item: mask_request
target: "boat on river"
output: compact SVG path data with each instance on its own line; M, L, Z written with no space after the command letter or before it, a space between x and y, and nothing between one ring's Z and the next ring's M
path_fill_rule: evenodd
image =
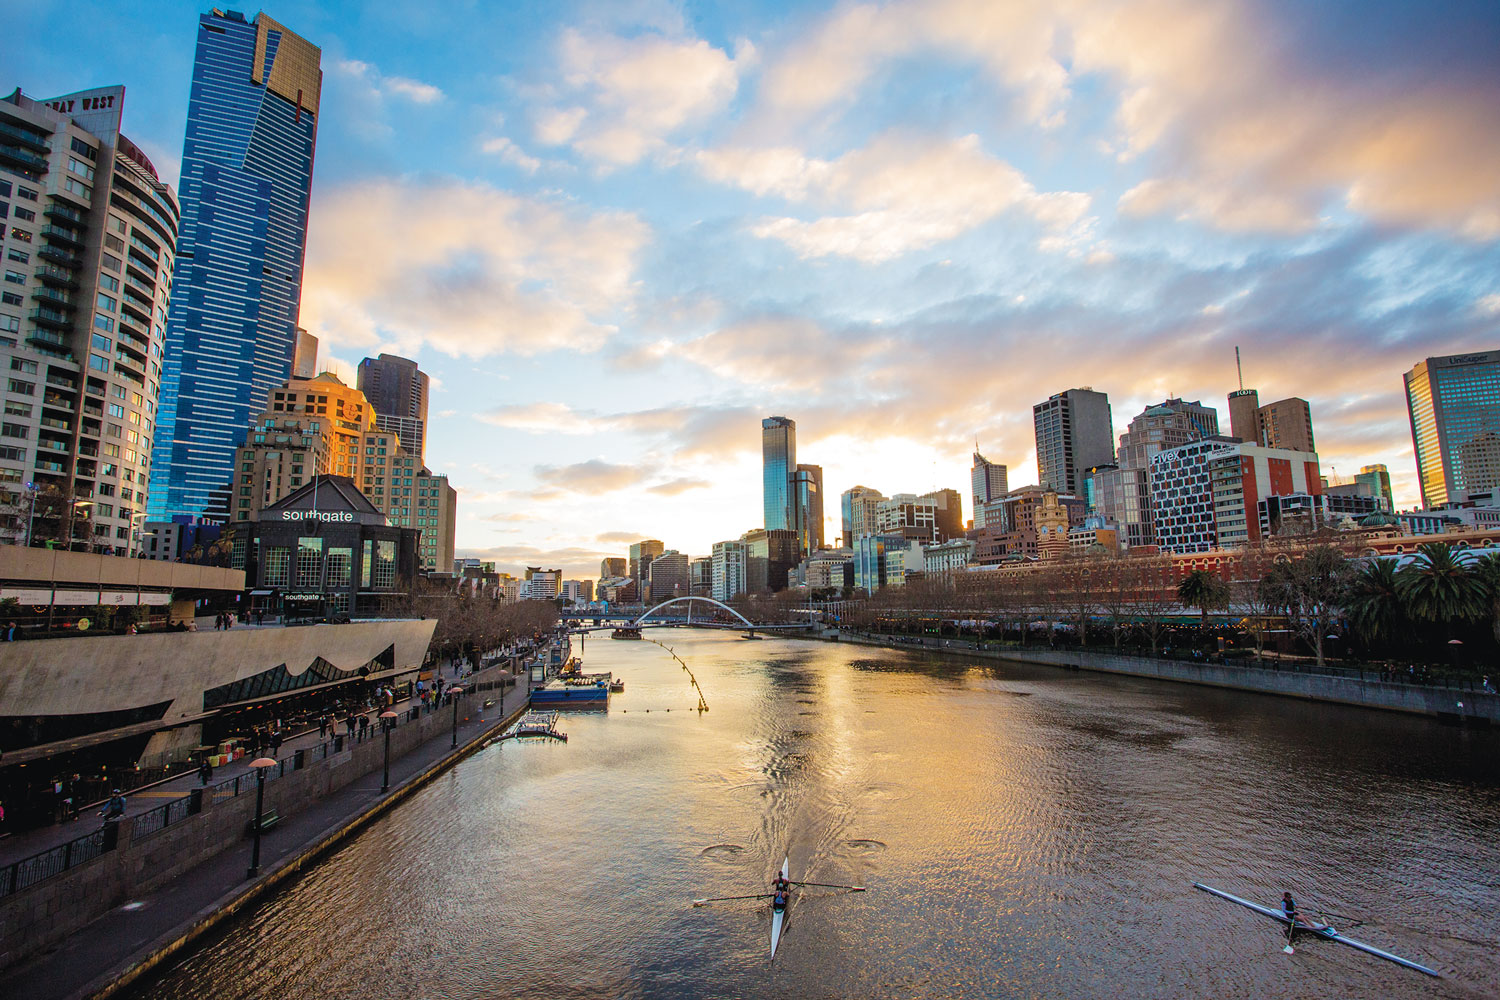
M770 936L770 955L773 960L774 958L782 931L786 909L789 904L790 896L790 888L785 895L785 899L778 904L773 901L773 907ZM789 856L784 859L783 864L780 869L780 875L783 880L789 880Z
M557 677L531 692L531 703L536 704L552 705L571 704L607 705L609 697L612 674L607 672L592 674L574 673Z
M623 626L613 630L610 637L613 639L632 640L639 640L643 638L640 627L634 626Z
M1366 953L1436 978L1443 978L1439 972L1410 960L1344 935L1328 924L1314 925L1299 921L1295 922L1281 910L1265 907L1245 899L1200 883L1193 883L1195 888L1244 907L1288 926L1288 940L1297 932L1312 934L1318 937L1346 945Z

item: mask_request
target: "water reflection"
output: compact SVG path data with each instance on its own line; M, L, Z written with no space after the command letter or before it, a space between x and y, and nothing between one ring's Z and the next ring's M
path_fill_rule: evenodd
M569 744L496 745L457 768L147 991L150 997L592 997L817 996L838 997L1495 996L1500 799L1496 734L1444 728L1424 720L1209 689L990 663L961 663L912 652L676 633L671 644L691 665L713 708L700 716L684 671L653 644L590 642L588 668L620 672L628 681L609 713L568 717ZM1440 983L1325 942L1285 955L1273 923L1190 889L1195 879L1270 903L1284 887L1325 908L1368 920L1357 934L1450 974ZM768 963L769 908L748 901L692 909L691 898L759 891L788 851L795 878L869 886L862 895L811 889L795 898L774 967Z

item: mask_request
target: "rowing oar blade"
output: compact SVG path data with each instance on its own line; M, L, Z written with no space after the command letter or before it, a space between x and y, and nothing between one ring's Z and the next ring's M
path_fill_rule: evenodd
M790 883L794 885L808 886L838 888L859 892L866 891L865 887L848 885L805 882L794 882Z
M711 902L718 901L771 898L774 894L756 894L725 897L718 897L693 900L693 907L699 907Z
M1294 954L1294 950L1292 942L1296 928L1295 919L1289 925L1287 935L1287 942L1283 949L1284 953L1289 954Z

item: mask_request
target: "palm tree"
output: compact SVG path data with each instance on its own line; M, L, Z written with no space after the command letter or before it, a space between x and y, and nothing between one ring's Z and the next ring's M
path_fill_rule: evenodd
M1410 624L1406 601L1402 595L1397 563L1395 559L1373 559L1358 572L1352 581L1345 605L1345 611L1350 625L1371 645L1390 642L1405 633Z
M1190 572L1179 584L1177 590L1179 600L1183 605L1197 607L1201 614L1201 634L1207 642L1207 617L1209 610L1228 606L1229 588L1226 582L1217 574L1211 571L1199 569Z
M1443 624L1480 618L1484 615L1488 603L1482 582L1455 558L1452 548L1446 543L1435 542L1421 545L1416 558L1396 574L1399 594L1405 599L1413 617Z
M1489 608L1492 632L1497 643L1500 643L1500 554L1491 554L1481 559L1471 567L1471 573L1483 589L1485 599Z

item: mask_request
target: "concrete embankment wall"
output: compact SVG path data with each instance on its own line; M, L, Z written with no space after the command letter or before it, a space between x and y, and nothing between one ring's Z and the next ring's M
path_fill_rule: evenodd
M1376 679L1322 675L1249 666L1157 659L1090 650L1051 650L1008 647L1001 649L977 649L959 641L949 645L915 644L841 633L837 639L867 644L1037 664L1227 688L1439 717L1452 721L1500 723L1500 695L1449 688L1384 682Z
M203 791L200 811L139 837L134 830L142 817L128 817L120 823L117 847L99 857L0 900L0 968L34 954L67 937L129 899L145 894L228 848L246 841L256 798L254 779L241 777L238 797L232 787ZM315 802L384 767L384 736L377 736L319 760L313 750L306 751L305 766L266 783L264 809L289 818ZM425 742L452 731L453 711L444 706L398 726L391 734L391 758L393 762ZM447 764L457 760L503 724L497 713L495 724L479 735L466 734L466 743L444 759ZM466 683L480 683L498 678L498 669L475 673ZM476 712L487 693L471 697L465 714ZM506 706L512 716L524 708L524 697Z

